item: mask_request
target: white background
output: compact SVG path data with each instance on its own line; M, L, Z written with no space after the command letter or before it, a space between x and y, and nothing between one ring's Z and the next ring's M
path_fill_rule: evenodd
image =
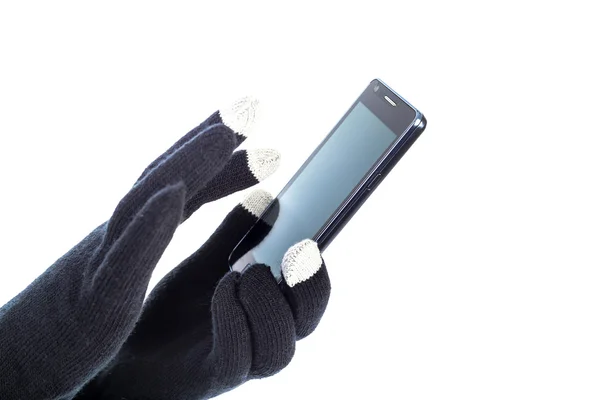
M248 147L276 147L284 155L279 173L262 186L277 192L373 77L381 78L426 114L428 129L324 255L333 283L332 301L317 332L299 344L296 357L286 370L267 380L250 382L222 399L368 398L373 399L596 399L600 397L600 321L599 191L600 157L598 24L594 1L504 1L499 3L468 1L369 2L162 2L44 3L4 2L0 3L0 304L9 300L99 223L105 220L147 164L191 128L227 101L249 93L262 99L262 120ZM206 207L181 227L156 271L153 283L201 244L243 193Z

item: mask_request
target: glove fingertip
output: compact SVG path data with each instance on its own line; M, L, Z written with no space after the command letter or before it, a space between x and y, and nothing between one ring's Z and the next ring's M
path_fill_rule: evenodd
M247 156L248 168L257 181L261 182L273 174L278 168L280 164L281 156L277 150L271 149L254 149L247 151Z
M316 242L310 239L306 239L292 246L284 255L282 263L282 273L287 285L291 288L313 277L321 268L323 264L320 251Z
M251 96L247 96L238 100L231 105L230 106L219 109L219 114L224 124L242 137L242 140L248 136L255 121L259 103L257 99Z
M247 211L255 217L259 218L273 200L273 198L271 194L265 190L261 189L255 189L242 201L241 206Z

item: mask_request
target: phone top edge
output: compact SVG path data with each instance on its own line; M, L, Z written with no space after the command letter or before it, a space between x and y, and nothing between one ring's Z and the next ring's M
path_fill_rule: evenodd
M395 91L382 80L378 78L374 78L370 83L368 87L370 87L375 83L377 83L383 86L390 92L408 106L414 111L416 115L415 120L425 119L422 113L414 106L402 96Z

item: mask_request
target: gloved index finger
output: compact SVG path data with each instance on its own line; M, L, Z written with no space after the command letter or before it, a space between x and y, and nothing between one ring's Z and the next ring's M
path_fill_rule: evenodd
M231 105L221 108L181 138L172 146L149 165L144 171L138 180L141 180L176 151L203 131L210 127L211 125L224 124L234 131L236 142L236 148L246 139L254 124L258 106L258 100L250 96L239 99Z
M277 151L270 149L259 149L255 150L241 150L234 152L228 163L217 175L192 197L187 201L184 213L184 219L188 218L203 205L210 202L255 185L273 173L279 166L280 155Z

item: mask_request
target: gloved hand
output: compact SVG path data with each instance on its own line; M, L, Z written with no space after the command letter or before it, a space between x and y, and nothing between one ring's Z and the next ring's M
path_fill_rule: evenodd
M0 399L5 400L67 399L72 397L115 356L131 333L140 315L147 286L153 270L179 224L203 204L255 184L271 172L278 161L278 155L272 151L239 151L232 154L235 147L244 140L246 130L253 119L255 102L246 98L229 109L218 111L189 133L149 166L127 195L120 202L111 218L92 232L0 310Z
M294 354L295 342L311 333L323 315L330 293L330 282L316 243L306 240L290 248L283 259L282 268L284 280L279 286L266 265L254 265L241 274L229 271L228 256L272 199L266 192L257 190L231 212L210 239L194 254L163 278L149 296L137 326L118 354L102 372L76 396L77 400L103 399L108 400L134 399L139 400L197 400L210 398L232 389L248 380L273 375L287 365ZM270 227L263 224L262 231L266 234Z

